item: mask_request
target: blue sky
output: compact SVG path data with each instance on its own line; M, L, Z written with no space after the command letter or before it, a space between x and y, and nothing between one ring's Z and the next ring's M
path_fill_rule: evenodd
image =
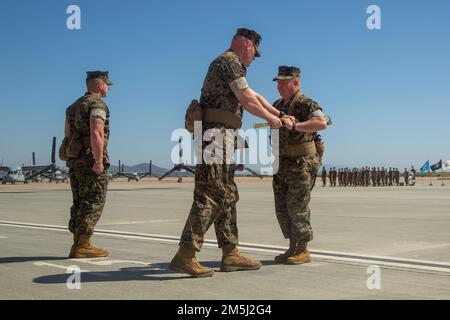
M448 139L450 135L450 2L446 0L420 1L255 1L213 1L199 0L162 2L129 0L66 1L62 0L43 1L3 0L0 12L0 38L2 42L0 53L0 160L12 166L31 163L31 152L36 151L38 163L49 162L51 137L62 138L65 108L84 93L85 70L109 70L114 84L106 101L112 113L110 152L113 164L120 159L129 165L152 160L157 165L171 167L170 152L175 143L170 140L172 130L184 126L184 112L191 99L198 97L209 63L227 48L237 28L246 27L257 30L263 37L261 46L262 58L256 60L248 70L248 81L251 87L272 102L278 98L275 82L271 81L280 64L295 65L302 68L303 92L318 102L335 123L322 134L326 143L325 163L338 165L417 166L429 159L432 163L450 158ZM382 30L368 30L366 9L371 3L381 7ZM68 30L66 9L71 3L81 7L81 30ZM249 128L257 120L246 113L244 127Z

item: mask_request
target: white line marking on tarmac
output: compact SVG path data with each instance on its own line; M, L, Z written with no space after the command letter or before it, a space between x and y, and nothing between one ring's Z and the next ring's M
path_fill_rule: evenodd
M151 264L149 263L139 261L123 260L111 260L102 258L98 259L94 259L90 258L91 259L70 259L71 261L85 263L93 265L102 266L110 266L114 264L134 264L146 266L151 266Z
M167 219L163 220L150 220L140 221L122 222L117 222L101 224L98 224L98 226L106 226L125 225L141 224L146 223L157 223L172 222L179 221L179 219Z
M34 262L33 265L43 267L50 267L67 270L68 268L68 266L61 265L50 263L45 262L41 261L37 261L39 262ZM90 272L92 271L86 270L80 270L80 272Z
M311 254L315 259L332 262L361 265L376 265L390 268L403 269L417 271L424 271L450 274L450 263L434 261L405 259L403 258L368 255L352 253L320 250L310 250ZM115 237L125 239L142 240L178 244L180 238L168 235L148 234L116 231L112 230L96 229L95 234L99 235ZM277 254L285 251L287 247L248 243L240 243L239 248L244 251L253 253L270 254ZM33 229L46 230L51 230L64 232L68 232L67 228L62 226L33 224L5 221L0 221L0 225L5 226ZM206 239L203 246L212 247L217 247L217 241Z
M7 239L9 237L4 236L0 236L0 239Z

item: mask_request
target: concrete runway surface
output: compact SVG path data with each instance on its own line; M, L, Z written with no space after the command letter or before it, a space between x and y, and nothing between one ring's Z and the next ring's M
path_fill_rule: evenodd
M305 265L293 266L275 264L272 258L289 245L282 237L274 212L273 194L270 179L239 178L238 221L241 251L263 262L263 268L258 271L223 273L219 271L221 253L217 248L213 227L207 234L204 248L198 257L201 262L217 270L212 278L196 279L169 271L167 266L178 247L178 239L192 202L193 179L186 179L179 185L173 178L159 182L152 179L136 183L121 181L111 182L106 206L102 218L97 226L93 242L96 246L112 250L109 258L91 259L67 259L72 237L66 229L71 201L69 185L40 183L0 187L0 299L268 299L450 299L450 186L440 186L440 180L430 187L425 181L414 187L354 188L321 188L319 182L313 192L311 206L315 238L310 244L313 262ZM81 269L79 289L72 284L77 275L67 271L71 265Z

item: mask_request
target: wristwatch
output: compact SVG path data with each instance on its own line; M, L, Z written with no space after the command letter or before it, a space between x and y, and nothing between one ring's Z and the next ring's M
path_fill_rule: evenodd
M279 116L277 117L281 118L287 115L286 114L284 111L279 111Z
M99 164L102 163L102 160L95 160L95 164Z

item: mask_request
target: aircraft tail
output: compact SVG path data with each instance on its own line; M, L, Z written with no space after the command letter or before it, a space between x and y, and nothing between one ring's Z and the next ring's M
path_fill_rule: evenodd
M56 137L53 137L52 149L51 158L51 163L54 165L56 162L55 154L56 150Z

